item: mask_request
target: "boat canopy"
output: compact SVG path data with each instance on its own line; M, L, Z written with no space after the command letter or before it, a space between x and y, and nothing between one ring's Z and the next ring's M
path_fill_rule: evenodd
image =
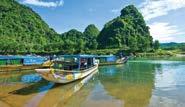
M37 65L43 64L46 60L46 58L39 56L34 56L28 55L24 56L20 56L16 55L18 56L14 55L16 56L12 55L8 55L6 56L0 55L0 65L21 65L19 64L23 65L21 64L26 65L35 65L39 64Z
M60 55L60 57L71 58L69 57L82 58L95 58L97 56L95 55L84 55L78 54L80 55Z
M99 55L101 56L96 56L97 59L99 59L100 63L109 62L115 62L117 59L118 58L114 55Z
M67 70L80 70L87 69L95 65L95 55L61 55L55 60L54 61L54 68L57 68Z
M100 56L96 56L96 58L105 58L116 57L115 55L98 55Z
M4 60L17 59L23 59L18 56L4 56L0 55L0 60Z

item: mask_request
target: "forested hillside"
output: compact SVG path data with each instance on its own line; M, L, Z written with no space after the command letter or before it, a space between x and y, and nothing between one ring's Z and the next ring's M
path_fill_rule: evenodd
M58 34L43 21L41 17L30 8L21 4L14 0L0 0L0 54L21 54L34 53L38 54L59 53L71 54L78 53L84 53L88 51L99 49L99 50L106 49L126 49L132 52L139 51L150 51L153 47L153 43L151 35L150 37L149 27L145 23L143 17L133 5L130 5L121 10L121 15L111 21L107 23L101 31L93 24L88 25L83 32L78 31L74 29L68 31L62 34Z
M132 51L147 51L151 49L152 48L153 40L151 36L150 35L149 28L146 24L142 15L137 9L137 8L132 5L130 5L122 9L121 14L121 15L105 24L104 28L103 29L98 37L99 48L101 49L106 48L128 48Z
M183 51L185 51L185 43L178 43L172 42L170 43L162 43L160 44L160 48L166 50L175 50L179 49Z
M5 54L8 53L29 53L51 51L53 50L48 49L48 45L55 43L61 42L60 41L59 35L44 22L38 14L37 14L29 8L25 6L20 4L13 0L0 0L0 48L0 52Z

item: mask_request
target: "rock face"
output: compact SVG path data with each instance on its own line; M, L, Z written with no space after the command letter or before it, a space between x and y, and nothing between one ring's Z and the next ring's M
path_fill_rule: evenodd
M133 51L142 50L140 51L145 51L149 50L152 46L153 39L152 38L150 35L149 28L146 24L142 15L137 9L135 6L131 5L128 6L121 10L121 15L114 19L108 22L104 27L100 33L97 39L99 44L99 48L125 48L125 47L129 48Z

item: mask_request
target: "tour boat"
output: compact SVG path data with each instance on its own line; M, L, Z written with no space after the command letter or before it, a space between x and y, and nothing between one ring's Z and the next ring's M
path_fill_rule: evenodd
M28 70L40 68L45 67L49 67L45 64L43 64L47 59L44 57L32 55L20 56L8 55L4 56L6 55L0 55L0 72L15 71Z
M52 67L51 68L41 69L35 69L37 73L38 73L45 79L49 81L51 81L57 83L66 83L73 82L73 81L81 79L89 75L98 69L98 61L96 60L94 55L61 55L63 56L59 56L59 58L52 61L53 63Z
M110 65L117 65L126 63L129 57L118 57L114 55L99 55L101 56L96 56L96 59L100 60L99 61L99 66Z

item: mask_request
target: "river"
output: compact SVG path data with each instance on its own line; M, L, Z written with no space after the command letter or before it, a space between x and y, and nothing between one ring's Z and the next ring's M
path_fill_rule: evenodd
M84 79L65 85L60 84L56 84L43 80L34 70L17 72L5 73L0 73L0 107L185 107L185 59L183 56L182 58L149 58L139 58L130 60L126 64L122 65L105 66L99 67L98 71Z

